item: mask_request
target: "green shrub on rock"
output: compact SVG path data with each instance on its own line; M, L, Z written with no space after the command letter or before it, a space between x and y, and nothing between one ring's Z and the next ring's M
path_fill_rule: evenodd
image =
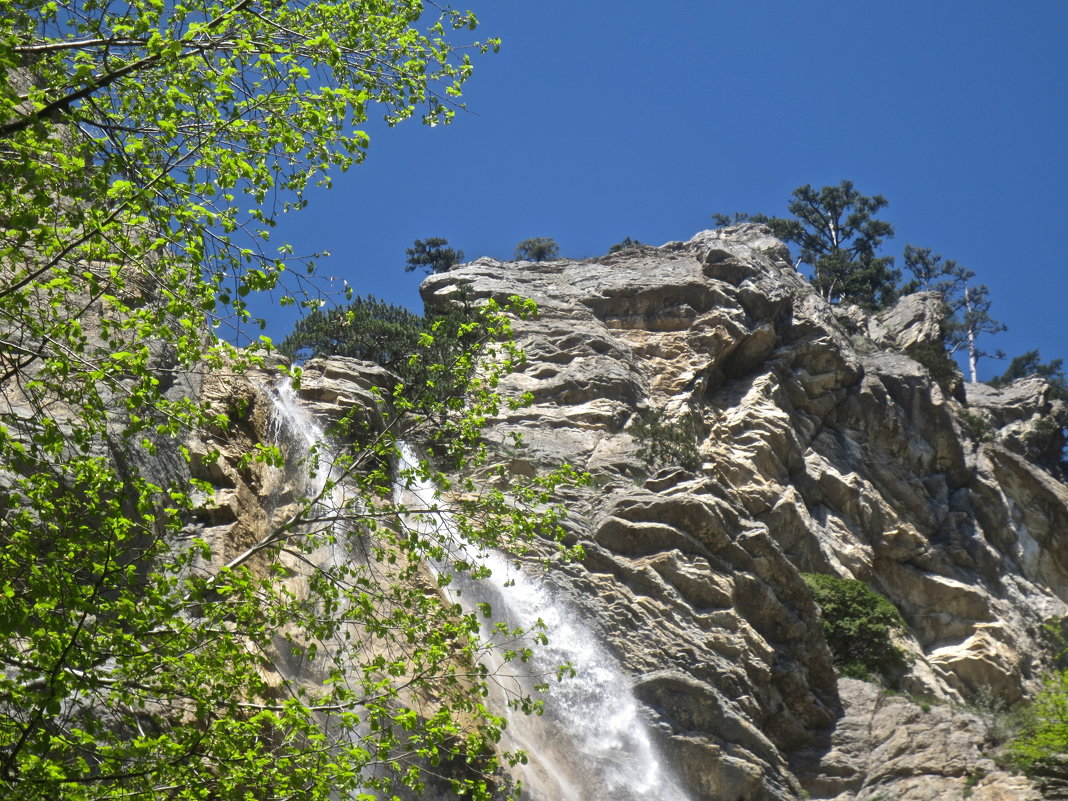
M538 237L523 240L516 246L514 256L515 260L524 260L536 262L549 261L559 258L559 247L553 238Z
M1058 671L1047 678L1042 689L1031 704L1021 714L1023 726L1021 733L1008 745L1008 753L1012 762L1027 773L1042 774L1054 771L1059 773L1068 768L1068 671Z
M925 367L932 378L946 394L953 395L955 389L960 383L962 379L960 371L956 364L946 351L944 346L940 343L925 342L914 346L908 350L907 355Z
M978 442L991 442L995 439L996 429L994 425L989 418L980 413L972 412L967 409L961 409L959 412L959 418L969 435Z
M881 674L904 665L906 656L891 642L894 632L907 630L906 624L898 609L885 597L873 591L862 581L821 574L801 574L821 612L824 634L837 668L842 676L865 679L874 674Z
M651 409L640 413L629 431L638 445L638 455L650 470L677 465L691 471L700 469L701 464L699 446L701 435L700 419L696 413L690 412L676 419L670 419L662 409Z

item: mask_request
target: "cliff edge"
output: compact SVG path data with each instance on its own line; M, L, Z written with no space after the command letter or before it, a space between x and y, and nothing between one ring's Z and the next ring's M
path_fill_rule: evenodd
M529 360L505 389L532 394L534 404L500 417L490 435L501 442L517 431L527 444L511 460L514 471L565 461L592 474L593 486L570 497L572 535L585 546L585 560L556 570L557 582L628 671L667 756L695 798L719 801L801 798L933 800L968 795L977 801L1040 798L1030 782L1001 770L988 756L996 743L994 711L1018 703L1034 688L1049 659L1041 624L1068 611L1068 491L1050 454L1059 454L1066 411L1040 379L1019 382L1002 391L965 383L942 355L940 306L932 295L912 295L877 317L826 303L791 266L787 250L765 227L750 224L699 233L691 241L636 247L588 261L506 262L482 259L425 280L421 290L428 306L440 305L464 286L476 297L524 296L538 302L540 315L515 327ZM909 656L895 695L870 682L837 678L803 571L859 579L894 603L909 626L898 644Z

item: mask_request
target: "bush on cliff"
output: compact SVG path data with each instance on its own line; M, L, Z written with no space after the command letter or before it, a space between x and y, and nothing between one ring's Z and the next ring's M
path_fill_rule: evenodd
M678 465L688 470L699 470L702 461L699 450L701 424L699 416L693 412L689 412L676 419L670 419L662 409L651 409L638 414L629 432L638 445L638 455L650 470Z
M1008 753L1013 763L1028 773L1039 774L1057 769L1062 772L1068 769L1068 671L1058 671L1046 679L1042 689L1031 704L1021 713L1022 731L1009 745Z
M524 260L537 262L553 260L559 258L559 246L553 238L538 237L524 240L517 244L514 254L515 260Z
M873 591L862 581L821 574L801 574L820 610L824 634L837 668L843 676L865 679L874 674L882 674L904 665L905 656L892 642L893 633L906 630L907 626L898 609L885 597Z

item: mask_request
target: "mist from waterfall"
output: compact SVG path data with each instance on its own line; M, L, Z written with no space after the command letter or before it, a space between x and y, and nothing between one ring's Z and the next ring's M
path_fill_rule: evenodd
M491 570L491 577L477 581L464 573L452 573L446 564L437 564L434 569L451 573L446 593L468 611L488 602L493 614L482 633L492 641L503 637L492 629L492 621L502 621L510 628L519 627L529 632L544 628L549 645L534 645L531 660L506 662L499 656L503 648L518 649L511 640L500 642L493 664L487 664L500 702L532 693L544 701L544 715L510 714L501 745L508 751L523 750L529 762L513 769L516 778L523 782L524 796L539 801L684 801L688 798L656 750L625 675L588 627L582 623L576 610L554 592L542 574L516 565L514 561L495 551L472 552L468 545L464 558ZM431 483L415 474L418 460L411 447L401 442L396 495L398 504L429 511L417 516L416 525L430 529L454 551L466 548L454 538L455 527ZM575 674L556 682L557 667L568 664ZM550 685L547 693L536 693L535 686L546 681Z

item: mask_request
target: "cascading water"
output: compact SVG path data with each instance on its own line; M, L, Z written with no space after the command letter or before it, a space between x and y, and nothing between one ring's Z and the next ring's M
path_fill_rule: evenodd
M550 645L534 647L531 660L506 662L498 655L490 668L502 707L511 698L534 694L535 685L549 680L552 686L544 698L544 715L510 714L502 745L509 751L523 750L529 763L515 767L515 778L523 782L525 798L541 801L687 801L687 797L657 753L624 674L570 606L557 597L543 580L518 567L502 554L488 551L477 553L477 563L491 571L489 579L473 580L465 573L453 574L447 592L470 612L479 604L490 603L494 619L529 632L544 624ZM323 430L302 405L287 381L272 391L276 440L290 454L302 460L301 469L291 471L296 493L305 498L318 498L320 506L341 508L345 501L341 484L324 495L323 490L332 472ZM411 447L400 442L396 499L399 505L423 512L410 514L409 525L422 528L454 556L471 562L473 556L455 534L455 526L446 512L436 510L442 505L434 485L417 475L417 460ZM322 565L354 558L341 544L327 544L317 550L309 561ZM558 665L571 665L576 675L557 683L553 681ZM447 562L432 566L439 572L449 572ZM483 634L492 641L502 636L487 629ZM516 642L507 642L502 647L517 648Z
M330 527L332 518L339 518L347 502L344 484L339 482L328 491L324 491L329 480L334 479L331 454L328 449L324 430L301 403L290 382L286 379L276 385L270 395L273 404L272 427L271 435L287 456L287 478L297 499L314 501L315 517L320 521L309 526L321 533ZM323 543L308 556L307 562L299 561L287 565L298 575L306 576L313 565L324 567L335 567L352 558L344 537L323 537Z
M273 406L271 437L288 452L293 455L300 454L300 460L311 460L292 465L289 478L300 485L295 489L305 497L316 498L321 494L329 477L331 468L329 454L324 451L325 434L322 428L301 404L289 380L283 380L276 385L270 393Z
M625 676L570 606L554 594L544 582L513 564L498 552L477 553L477 562L492 572L486 580L472 580L464 574L453 574L448 590L469 611L481 603L490 603L496 619L529 632L543 623L549 635L549 645L536 647L531 661L489 664L503 697L529 694L536 684L554 676L557 666L569 663L576 675L553 684L544 698L543 716L511 715L503 744L509 750L524 750L529 764L515 768L526 796L541 801L685 801L687 797L657 753ZM432 511L441 505L434 486L416 474L417 461L411 447L401 443L396 498L403 505ZM438 537L447 542L452 539L454 527L446 512L423 513L417 525L433 527ZM464 548L453 540L452 548ZM435 568L448 571L447 564Z
M335 473L325 431L301 403L290 382L286 379L276 385L269 394L273 405L271 436L287 457L285 474L298 503L313 502L312 517L319 522L309 524L310 533L320 538L323 542L303 559L283 561L292 572L297 586L306 581L313 572L337 568L358 558L347 545L345 536L322 536L338 520L347 517L344 512L348 499L344 484ZM321 666L302 658L288 659L284 656L291 651L280 641L277 649L280 666L285 668L287 680L297 683L317 683L328 679ZM324 716L320 722L325 736L350 744L362 739L368 733L363 723L353 729L332 732L331 718ZM358 787L356 793L375 794L364 787ZM338 482L327 491L326 486L330 480ZM344 797L334 794L335 801L344 801ZM326 642L326 650L337 644Z

